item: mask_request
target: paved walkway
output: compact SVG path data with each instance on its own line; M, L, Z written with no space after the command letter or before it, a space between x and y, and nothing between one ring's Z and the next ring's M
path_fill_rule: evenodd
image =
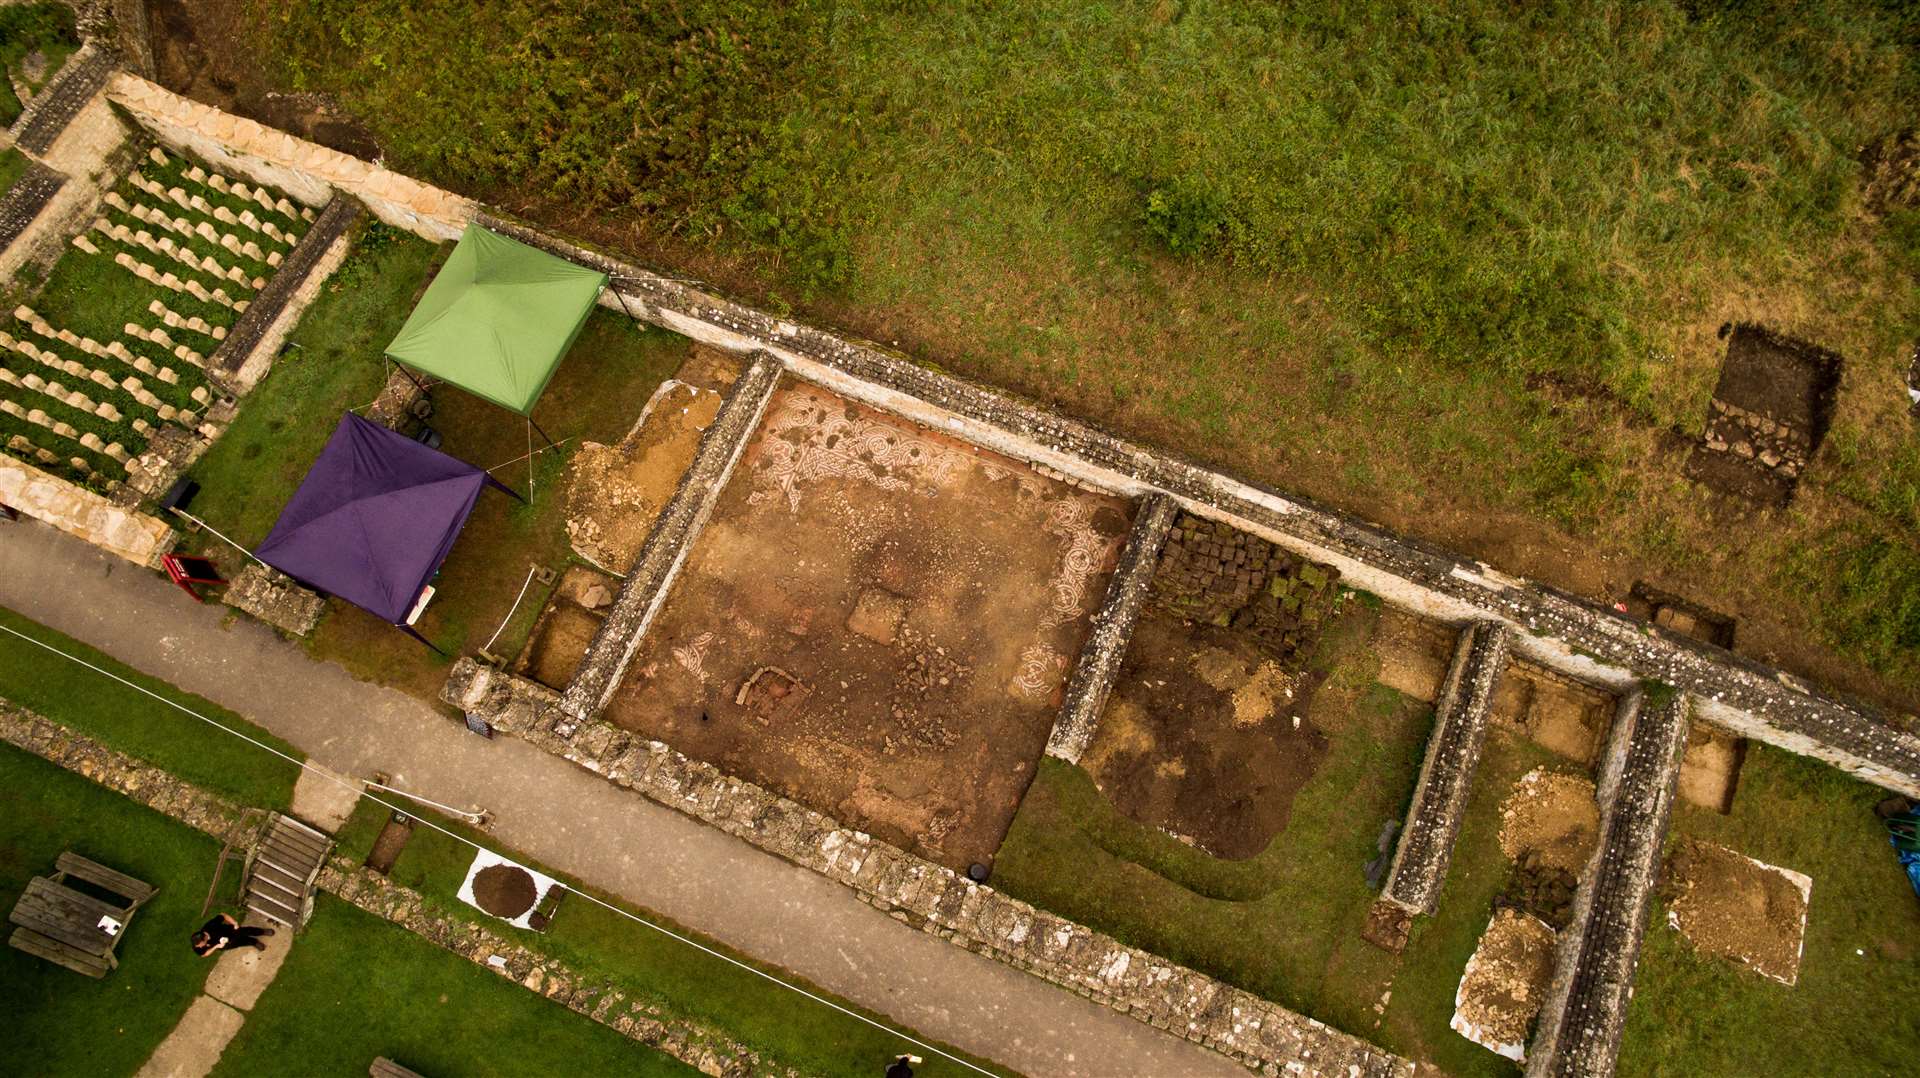
M264 951L248 948L221 953L203 986L204 994L194 1001L174 1029L137 1073L135 1078L201 1078L210 1073L260 997L277 974L298 935L277 931ZM334 832L348 819L360 795L314 770L305 770L300 773L293 794L292 814L327 831ZM268 922L250 915L244 923L261 927L272 927Z
M78 638L153 676L222 704L295 744L323 765L357 777L382 769L400 786L450 804L483 806L496 816L493 831L503 844L678 921L924 1034L1034 1075L1215 1075L1245 1078L1246 1070L1222 1057L1013 969L913 929L862 903L848 890L712 828L634 795L515 739L483 740L412 697L354 679L338 666L319 663L256 623L241 618L228 627L226 607L196 604L164 580L33 521L0 525L0 604ZM396 635L395 647L416 645Z

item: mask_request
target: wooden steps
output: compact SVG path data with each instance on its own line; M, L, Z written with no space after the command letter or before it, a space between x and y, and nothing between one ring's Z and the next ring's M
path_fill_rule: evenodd
M248 856L244 896L245 910L290 928L299 929L310 911L314 883L333 846L332 837L288 816L275 813L270 818L260 839Z

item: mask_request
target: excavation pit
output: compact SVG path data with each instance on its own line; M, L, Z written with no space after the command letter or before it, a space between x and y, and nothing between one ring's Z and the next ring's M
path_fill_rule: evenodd
M1067 677L1130 526L1131 506L1123 500L1079 490L1023 465L808 385L790 382L778 389L604 713L608 720L957 870L991 862L1049 737Z

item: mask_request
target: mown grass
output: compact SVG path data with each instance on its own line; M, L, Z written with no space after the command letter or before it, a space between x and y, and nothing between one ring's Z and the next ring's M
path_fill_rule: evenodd
M928 357L1222 465L1594 592L1616 557L1765 627L1759 646L1910 700L1920 682L1915 649L1851 650L1871 611L1843 573L1789 579L1791 550L1914 541L1881 525L1880 500L1910 503L1920 466L1887 450L1911 438L1895 371L1920 328L1910 216L1862 211L1855 153L1910 121L1916 94L1912 9L1860 0L1796 3L1231 5L1177 0L938 5L796 3L772 11L715 0L465 20L451 2L402 9L372 0L312 0L276 11L261 24L287 85L338 92L401 167L616 242L631 242ZM1713 330L1732 318L1755 318L1838 349L1852 362L1833 437L1865 451L1825 456L1759 550L1684 482L1661 429L1699 430L1721 351Z
M200 912L221 848L217 841L11 745L0 745L0 903L10 910L32 877L51 874L58 854L71 850L157 887L159 892L133 917L118 948L119 968L97 981L9 947L0 950L0 980L5 982L7 1021L0 1023L0 1055L11 1072L51 1075L133 1074L166 1036L199 992L212 963L194 956L186 941L203 920Z
M1122 815L1081 768L1045 759L996 859L993 884L1004 891L1394 1050L1459 1074L1508 1073L1507 1064L1450 1031L1454 987L1490 916L1492 898L1507 878L1507 863L1498 846L1499 807L1524 771L1554 759L1543 750L1502 732L1491 737L1437 916L1419 921L1406 953L1397 959L1360 938L1375 894L1364 879L1384 823L1403 819L1432 726L1430 708L1375 681L1380 661L1369 644L1374 615L1368 604L1355 604L1323 642L1313 663L1330 674L1309 706L1308 719L1328 736L1328 752L1312 779L1298 792L1288 824L1265 851L1245 861L1222 861Z
M281 1073L359 1074L382 1055L424 1074L487 1076L557 1074L690 1075L696 1072L671 1057L640 1044L332 896L318 895L312 921L212 1072L216 1077Z
M653 1003L666 1013L708 1025L785 1066L810 1074L869 1076L903 1051L926 1055L902 1039L797 994L576 895L566 896L547 933L534 933L514 928L459 901L456 895L475 854L472 847L422 825L416 826L389 877L422 893L433 908L456 919L478 924L586 973L610 979L632 997ZM378 805L364 801L339 837L343 854L362 859L371 848L389 813ZM521 857L452 820L435 816L434 821L580 889L578 882ZM637 910L644 918L801 985L793 975L758 964L651 912ZM915 1072L943 1076L965 1070L935 1055ZM612 897L592 889L603 900Z
M519 416L449 386L436 388L431 425L444 436L443 452L493 470L504 483L532 497L530 506L494 491L484 494L436 580L437 595L416 626L445 656L403 639L391 626L356 608L335 600L307 645L316 657L339 662L357 675L436 700L452 657L481 648L505 618L532 564L560 570L573 561L565 530L564 479L568 462L584 440L612 442L623 436L656 386L684 360L688 342L672 333L640 327L622 315L596 308L535 409L535 418L561 446L552 452ZM362 410L375 400L391 369L383 358L385 346L404 322L436 261L435 245L374 224L357 236L348 259L304 315L269 374L251 394L232 427L189 472L203 487L190 510L235 541L252 548L264 539L345 410ZM509 655L518 649L539 606L532 595L495 646ZM238 570L240 555L206 535L197 541L203 552ZM530 469L525 457L530 445L540 451Z
M52 651L0 631L0 697L209 790L248 805L283 809L290 804L298 766L202 723L198 719ZM0 626L56 648L299 759L305 756L298 749L224 708L141 673L99 651L0 606Z
M1723 815L1683 804L1676 810L1673 834L1712 842L1766 862L1803 872L1813 878L1799 982L1786 987L1722 960L1699 955L1665 923L1665 910L1656 902L1641 959L1620 1062L1622 1075L1889 1074L1910 1072L1913 1049L1920 1036L1920 906L1872 809L1884 793L1814 761L1757 744L1748 750L1731 814Z

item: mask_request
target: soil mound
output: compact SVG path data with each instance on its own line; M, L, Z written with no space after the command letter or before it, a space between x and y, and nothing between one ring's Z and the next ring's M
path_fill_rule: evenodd
M534 878L525 869L508 865L493 865L481 870L473 879L473 890L476 901L484 911L511 921L531 910L537 897L537 888Z
M1802 874L1762 863L1723 847L1690 840L1679 843L1668 858L1666 880L1669 925L1679 931L1700 952L1728 959L1790 986L1797 980L1811 880Z

